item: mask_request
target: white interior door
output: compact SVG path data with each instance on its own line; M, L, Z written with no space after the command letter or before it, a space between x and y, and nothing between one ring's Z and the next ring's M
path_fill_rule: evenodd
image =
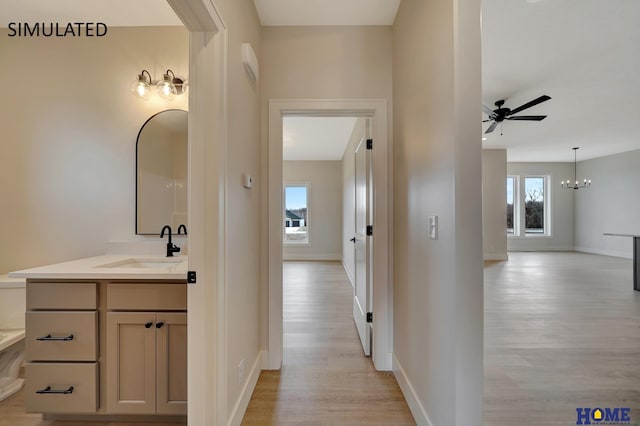
M371 157L371 150L367 149L367 140L370 135L370 120L367 120L366 129L366 136L355 149L355 230L354 234L355 242L355 282L353 304L353 316L365 355L371 356L371 348L372 323L367 321L367 313L371 311L370 266L371 258L370 254L372 237L367 236L367 226L371 224L371 176L372 172Z

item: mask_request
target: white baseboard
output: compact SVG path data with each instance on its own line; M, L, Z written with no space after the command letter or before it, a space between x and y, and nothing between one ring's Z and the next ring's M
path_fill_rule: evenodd
M354 278L353 278L351 270L348 268L344 261L344 259L342 259L342 264L346 274L348 278L350 283L351 283L352 287L355 287Z
M484 260L487 261L507 261L508 259L508 254L491 254L487 253L483 255Z
M517 247L508 247L508 252L552 252L557 251L562 252L571 251L575 251L575 248L572 246L552 246L548 247L542 246L536 246L532 245L531 247L523 247L525 246Z
M433 426L425 409L418 397L395 354L393 354L393 372L412 414L417 425L426 426Z
M632 259L633 255L632 250L629 252L624 252L608 250L603 250L594 248L586 247L575 247L575 251L580 252L602 255L606 256L619 257L623 258Z
M241 425L242 420L244 416L257 383L266 355L266 351L260 351L245 381L238 399L229 418L228 425L231 426Z
M289 253L287 254L283 254L283 261L294 261L298 260L309 261L342 261L342 254L331 254L295 253Z

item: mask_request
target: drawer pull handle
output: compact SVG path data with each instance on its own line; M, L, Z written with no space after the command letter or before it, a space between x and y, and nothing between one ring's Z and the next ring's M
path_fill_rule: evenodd
M47 336L41 337L36 338L37 341L71 341L74 339L74 335L72 334L66 337L52 337L50 333Z
M163 327L164 323L165 322L159 322L156 324L156 328L158 328L158 329L162 327Z
M147 328L147 329L151 327L153 324L152 322L148 322L145 324L145 328Z
M47 387L41 390L36 391L36 394L72 394L74 390L74 387L72 386L65 390L54 390L49 386L47 386Z

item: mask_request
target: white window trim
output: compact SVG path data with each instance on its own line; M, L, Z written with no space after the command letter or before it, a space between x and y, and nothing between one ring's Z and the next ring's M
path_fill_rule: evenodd
M508 238L519 237L520 235L520 196L520 175L516 174L509 174L506 178L513 178L514 182L513 193L513 228L514 232L512 233L507 232Z
M285 237L285 231L284 222L282 225L282 238L284 246L294 246L298 247L303 246L311 246L311 237L310 228L307 222L309 221L311 210L311 182L307 181L290 181L284 183L283 188L283 194L282 198L283 202L282 210L283 214L286 214L286 187L306 187L307 195L307 220L305 221L305 225L307 228L307 240L298 242L294 241L287 241Z
M509 174L506 176L516 178L514 198L514 219L515 221L513 234L507 234L508 239L536 239L553 238L552 227L552 222L551 207L552 201L552 174L521 173ZM526 233L525 224L525 192L524 190L526 178L544 178L544 233L538 234L530 233Z

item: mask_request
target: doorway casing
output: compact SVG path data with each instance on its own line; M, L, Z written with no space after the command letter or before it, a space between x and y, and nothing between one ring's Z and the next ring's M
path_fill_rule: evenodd
M166 0L189 31L189 83L191 87L189 96L188 209L189 237L188 242L189 270L197 271L197 284L188 286L187 296L188 364L188 425L220 425L228 423L226 377L226 252L227 142L227 28L214 0Z
M343 116L372 118L373 154L373 186L374 190L373 213L374 240L372 285L373 313L374 319L372 357L376 370L389 371L392 367L393 328L392 323L393 313L392 284L392 254L391 247L392 223L390 167L391 152L388 122L389 118L387 100L270 100L268 124L268 196L263 198L263 205L268 214L267 244L268 286L268 353L266 369L280 369L282 365L283 347L283 279L282 275L283 247L282 234L283 214L283 171L283 116Z

